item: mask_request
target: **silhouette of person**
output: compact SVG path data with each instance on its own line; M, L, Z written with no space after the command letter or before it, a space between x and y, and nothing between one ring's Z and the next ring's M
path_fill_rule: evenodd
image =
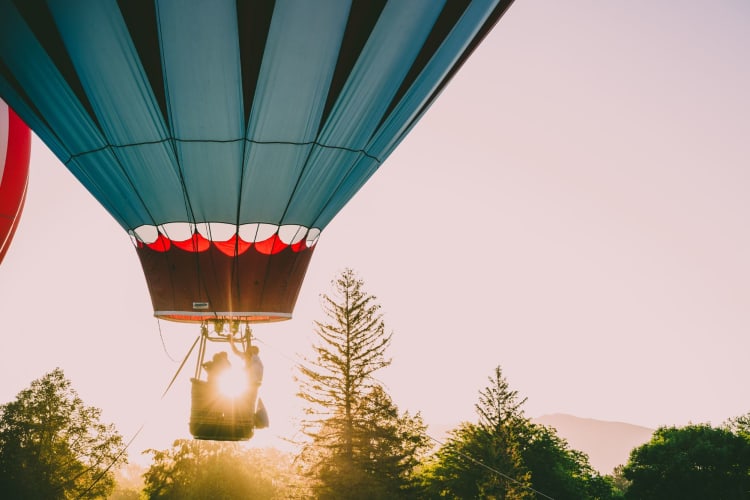
M213 355L212 360L206 362L202 365L207 374L207 381L209 385L214 386L218 383L219 377L231 367L228 357L227 352L222 351Z
M242 351L237 348L234 343L230 342L233 352L244 359L244 366L247 378L247 401L250 409L254 414L256 410L256 404L259 388L262 382L264 369L263 364L259 356L259 348L256 346L248 346L246 351Z

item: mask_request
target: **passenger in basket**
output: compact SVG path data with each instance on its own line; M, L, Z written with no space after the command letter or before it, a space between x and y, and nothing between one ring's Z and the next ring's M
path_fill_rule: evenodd
M243 358L245 365L245 370L247 377L248 386L247 393L247 398L250 409L255 413L256 409L256 404L259 388L262 382L264 368L259 356L259 348L256 346L248 346L247 351L244 352L240 350L232 343L231 344L234 353Z
M231 368L231 365L228 359L227 352L222 351L215 354L214 355L211 361L206 362L202 365L207 374L207 381L209 385L214 386L217 384L219 379L222 374Z

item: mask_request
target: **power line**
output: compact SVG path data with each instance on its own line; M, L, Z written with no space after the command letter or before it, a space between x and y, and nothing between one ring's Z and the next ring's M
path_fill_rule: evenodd
M477 465L505 479L517 484L523 488L533 492L537 495L550 500L554 500L554 498L521 482L510 476L494 468L489 466L478 460L466 454L456 451L457 454ZM271 348L272 350L276 350L277 355L292 361L294 361L290 356L278 349ZM435 442L440 446L444 446L444 443L437 439L427 433L423 433L425 437ZM263 342L262 340L256 339L267 347L271 347L268 344Z
M462 457L467 459L477 465L486 469L491 472L517 484L523 488L533 492L538 495L551 500L555 499L547 495L542 492L537 490L530 486L524 484L512 477L507 475L492 467L491 467L476 459L459 451L455 451L455 453ZM446 444L428 434L424 433L425 436L435 442L442 447Z
M144 421L123 448L103 471L96 477L94 479L87 489L82 492L77 498L81 498L89 492L109 471L119 460L122 455L126 452L144 428L147 423ZM188 351L179 367L160 397L159 401L162 401L173 385L179 374L192 353L200 338L200 336L198 336Z

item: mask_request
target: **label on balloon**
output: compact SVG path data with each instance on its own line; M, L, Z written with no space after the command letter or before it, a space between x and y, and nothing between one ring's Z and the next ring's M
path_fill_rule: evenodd
M193 302L193 309L200 310L205 310L209 309L209 303L207 302Z

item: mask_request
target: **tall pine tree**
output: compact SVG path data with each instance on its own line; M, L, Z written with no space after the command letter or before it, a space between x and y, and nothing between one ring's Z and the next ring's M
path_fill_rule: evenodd
M522 407L527 398L520 399L517 391L511 389L499 365L489 379L490 384L479 392L479 400L475 407L478 417L477 423L464 422L451 432L447 440L423 467L421 472L425 498L472 498L516 500L538 498L545 498L586 500L590 499L605 500L616 497L613 485L602 477L591 467L585 454L570 449L566 441L558 437L553 429L534 424L525 416Z
M519 401L517 391L511 390L498 365L489 380L490 384L479 392L479 402L475 406L479 418L477 423L464 422L450 432L450 436L435 454L422 471L427 498L483 498L520 500L535 497L531 489L530 474L523 462L519 437L527 421L521 408L526 399Z
M345 269L332 283L333 293L321 295L326 321L315 321L315 332L319 341L313 345L314 358L305 358L298 368L299 396L307 402L306 418L302 423L302 431L311 439L301 451L300 458L315 485L315 496L319 498L393 498L410 495L411 473L418 461L417 457L428 448L424 425L419 415L400 414L390 398L373 377L374 372L389 365L385 352L390 343L392 334L387 332L376 297L363 291L363 281L350 269Z

